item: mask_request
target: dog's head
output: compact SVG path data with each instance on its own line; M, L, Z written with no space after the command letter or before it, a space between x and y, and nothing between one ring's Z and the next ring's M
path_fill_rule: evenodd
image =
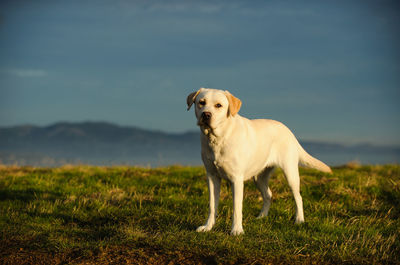
M195 112L197 119L197 124L201 127L206 127L211 129L215 129L222 123L231 117L235 116L238 112L241 106L241 101L237 98L227 91L217 90L216 89L200 88L199 90L188 95L187 99L188 111L194 103L195 107Z

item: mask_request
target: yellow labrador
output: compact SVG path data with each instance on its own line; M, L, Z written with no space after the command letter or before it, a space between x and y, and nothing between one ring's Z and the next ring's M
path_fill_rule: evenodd
M258 217L267 216L270 207L272 193L268 186L269 176L275 166L282 168L293 194L296 205L295 223L300 223L304 222L302 198L300 194L300 182L298 168L298 163L325 172L332 172L327 165L308 154L300 145L291 131L284 125L277 121L266 119L250 120L240 116L238 112L242 102L227 91L202 88L195 92L191 93L187 98L188 111L194 103L197 123L201 130L201 156L207 172L209 195L209 217L205 224L197 228L197 232L210 231L215 223L219 199L221 177L232 183L233 203L233 220L231 234L238 235L243 233L242 220L243 182L253 178L263 198L263 207Z

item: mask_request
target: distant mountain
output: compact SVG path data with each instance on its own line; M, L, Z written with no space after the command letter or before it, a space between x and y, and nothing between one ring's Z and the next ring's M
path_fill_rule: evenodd
M167 133L159 131L147 130L135 127L118 126L114 124L102 122L92 122L74 123L63 122L43 127L29 125L0 128L0 163L9 164L44 166L56 166L67 163L74 164L81 163L85 164L108 165L118 164L158 166L172 164L201 165L200 152L199 132L173 133ZM339 164L354 160L359 160L364 163L400 163L400 147L382 147L370 145L361 145L349 146L338 144L305 141L301 143L308 152L329 164Z
M108 165L113 164L156 165L161 165L177 163L188 164L200 164L199 134L192 132L174 134L157 131L146 130L135 127L125 127L103 122L94 122L72 123L63 122L44 127L32 126L18 126L6 128L0 128L0 158L2 163L9 164L16 163L20 164L41 165L49 166L67 163L84 163Z

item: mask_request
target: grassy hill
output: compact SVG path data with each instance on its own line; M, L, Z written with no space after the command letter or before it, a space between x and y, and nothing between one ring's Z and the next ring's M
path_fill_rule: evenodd
M0 166L0 264L59 264L63 263L90 264L124 263L137 264L281 264L293 263L314 264L400 264L400 207L400 165L387 166L336 167L332 176L312 170L301 169L302 191L306 222L300 226L293 223L294 201L281 171L277 171L270 181L273 194L273 200L269 216L264 219L255 219L262 205L259 193L252 182L246 182L243 219L245 234L237 237L229 236L232 211L232 196L227 182L223 182L219 212L215 229L207 233L196 233L195 228L205 222L208 211L208 192L203 168L177 167L155 168L70 166L55 168L40 168Z

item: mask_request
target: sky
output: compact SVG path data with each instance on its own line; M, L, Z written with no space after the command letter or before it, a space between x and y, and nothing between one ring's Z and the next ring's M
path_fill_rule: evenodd
M243 101L240 115L250 118L267 118L282 121L301 139L351 144L366 143L385 145L400 145L400 4L395 1L376 0L320 1L245 1L234 0L208 1L181 0L169 1L155 0L129 1L125 0L37 1L0 1L0 127L24 124L47 125L60 121L104 121L124 125L171 132L197 131L193 110L186 112L186 96L201 87L208 87L227 90Z

